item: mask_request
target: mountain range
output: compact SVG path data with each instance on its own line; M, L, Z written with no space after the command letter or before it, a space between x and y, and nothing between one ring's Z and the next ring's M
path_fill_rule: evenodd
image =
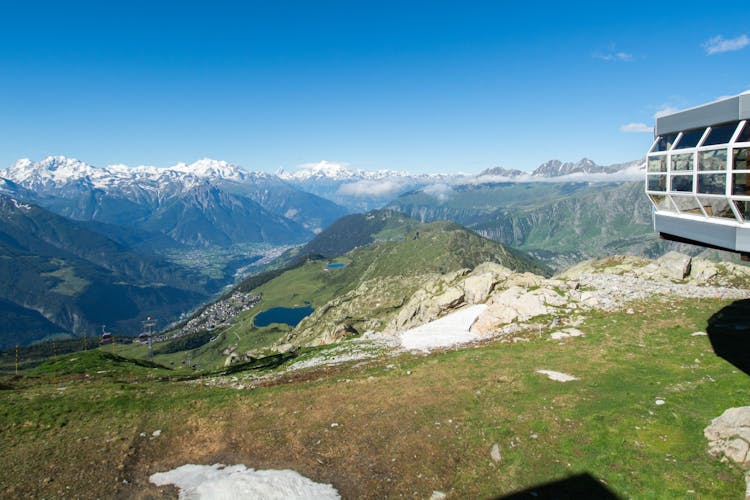
M35 203L61 215L77 220L92 221L136 228L166 235L177 243L195 247L224 246L235 243L264 242L278 244L303 242L345 213L345 209L330 201L297 189L273 175L247 171L227 162L204 159L189 165L179 164L169 168L112 166L104 168L92 166L78 160L62 157L48 157L37 163L24 158L1 172L1 192Z
M473 176L462 174L412 174L390 170L366 171L323 162L294 171L274 174L251 172L227 162L206 159L167 168L114 166L96 167L74 159L57 156L38 161L20 160L0 173L0 260L0 273L8 284L0 293L0 307L8 319L4 335L25 343L59 333L75 336L94 333L103 322L120 332L137 333L139 322L149 315L168 323L199 305L231 280L233 272L206 273L184 260L159 256L187 255L195 249L232 248L239 244L308 245L289 251L280 262L300 264L303 258L331 258L377 242L398 239L422 223L444 219L464 225L489 238L522 249L555 268L614 249L651 254L658 252L657 241L649 227L646 201L637 187L617 191L621 183L591 184L585 179L617 179L640 173L641 161L603 167L585 159L575 163L547 162L531 173L494 168ZM256 258L239 246L231 259L233 270ZM262 275L239 287L248 291L282 273L282 268L264 279ZM392 210L345 216L368 207L386 205Z

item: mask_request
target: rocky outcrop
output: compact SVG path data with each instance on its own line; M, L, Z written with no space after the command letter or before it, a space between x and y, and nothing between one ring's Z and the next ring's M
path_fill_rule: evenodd
M347 332L383 331L404 306L412 295L424 284L434 282L439 279L440 275L428 274L426 275L404 277L400 276L366 280L356 288L328 302L315 310L313 314L305 318L283 341L300 345L316 345L340 341L353 333L343 334Z
M750 500L750 406L729 408L720 416L712 420L711 424L704 429L704 435L708 441L708 450L709 454L718 458L722 461L730 461L738 465L745 470L746 490L745 498Z
M497 335L511 325L521 325L549 315L561 329L569 319L583 311L593 309L614 310L625 306L628 302L645 299L654 295L705 298L747 298L750 294L750 269L728 263L715 263L672 252L655 261L634 256L617 256L581 263L550 279L530 273L518 273L496 263L483 263L472 270L461 269L452 273L378 279L364 282L357 288L325 304L304 320L284 341L299 345L337 342L369 331L394 334L426 324L467 306L486 303L487 308L472 325L471 332L483 335Z
M709 443L709 454L738 464L746 469L750 469L750 406L729 408L720 416L712 420L711 424L705 428L704 434Z

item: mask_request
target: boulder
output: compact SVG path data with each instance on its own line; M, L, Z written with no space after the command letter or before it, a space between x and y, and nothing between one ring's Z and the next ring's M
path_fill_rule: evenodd
M496 276L492 273L488 272L480 275L470 276L465 279L463 284L466 304L476 304L483 303L493 290L497 281Z
M328 332L323 335L322 340L322 344L328 344L341 341L349 337L358 335L359 333L356 328L349 324L339 324Z
M231 366L231 365L240 361L240 355L234 352L230 353L225 360L224 365L226 367Z
M664 274L667 277L674 280L682 280L690 275L692 258L690 256L673 251L671 251L657 259L656 264L658 265L660 272Z
M436 297L435 298L435 303L441 312L455 308L464 302L464 291L458 287L450 287L444 292Z
M697 283L706 283L717 275L719 271L716 265L712 262L702 259L693 259L690 272L691 280Z
M485 334L515 321L526 321L537 316L548 314L556 307L567 304L567 299L551 289L543 288L530 291L520 286L513 286L503 291L495 293L488 302L488 309L478 317L470 331L477 333Z
M750 406L729 408L720 416L712 420L711 424L704 429L704 436L709 440L709 453L715 456L724 457L746 468L750 468L750 416Z

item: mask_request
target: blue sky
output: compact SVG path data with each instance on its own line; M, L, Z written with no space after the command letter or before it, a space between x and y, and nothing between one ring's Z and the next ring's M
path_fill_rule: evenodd
M750 32L744 3L722 2L720 11L700 4L631 1L626 4L517 2L420 2L280 1L208 3L173 2L72 3L16 2L4 6L0 22L0 167L8 166L18 158L62 154L100 166L117 163L164 166L205 157L227 160L250 169L271 171L323 160L369 169L389 168L413 171L472 172L495 166L528 170L551 158L572 162L586 156L603 165L642 158L651 141L651 134L621 131L653 126L654 114L662 109L687 107L750 89Z

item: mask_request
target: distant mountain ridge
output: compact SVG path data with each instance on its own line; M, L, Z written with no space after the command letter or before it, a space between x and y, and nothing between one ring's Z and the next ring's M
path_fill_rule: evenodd
M576 162L563 162L556 159L550 160L540 165L530 173L515 169L507 169L500 167L496 167L482 171L477 177L480 179L484 176L491 176L506 177L510 179L526 178L530 180L537 178L549 179L566 176L574 174L613 174L627 170L635 170L639 171L643 169L645 165L644 159L604 166L600 165L587 158L583 158Z
M24 158L0 173L0 192L33 202L72 219L138 227L168 235L180 243L195 246L225 245L244 242L302 243L347 212L330 201L300 190L271 174L248 171L224 161L203 159L189 165L182 163L167 168L114 166L96 167L75 159L55 155L36 162Z

